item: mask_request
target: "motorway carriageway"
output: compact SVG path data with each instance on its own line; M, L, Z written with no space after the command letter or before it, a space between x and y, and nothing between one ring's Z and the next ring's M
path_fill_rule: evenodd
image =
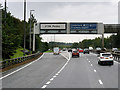
M34 61L31 63L27 64L22 67L12 70L8 71L3 73L3 75L0 79L1 81L2 79L2 88L118 88L118 63L116 62L111 66L101 66L97 64L97 55L95 54L89 53L91 54L80 54L80 57L78 58L71 58L71 54L65 51L60 54L62 55L54 55L51 53L46 53L41 57L35 61Z

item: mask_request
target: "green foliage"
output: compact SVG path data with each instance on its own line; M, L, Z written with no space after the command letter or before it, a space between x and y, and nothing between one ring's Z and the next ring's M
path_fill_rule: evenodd
M72 48L78 48L79 46L79 44L75 42L75 43L72 44Z
M12 16L10 12L7 13L6 18L6 19L4 17L5 13L4 15L5 11L3 9L2 12L2 18L3 16L2 21L2 57L3 61L5 59L9 59L14 57L18 57L19 55L15 56L17 55L13 55L17 53L17 52L20 53L20 57L24 54L23 53L16 50L17 49L20 47L22 47L23 49L24 43L24 21L21 21L13 16ZM47 43L46 42L42 42L40 37L38 36L36 36L36 51L45 51L49 49L47 48L49 48ZM28 48L29 50L29 38L30 22L30 18L28 22L26 22L26 46L25 44L27 50ZM31 25L33 29L33 23L36 23L37 22L34 16L32 14ZM4 21L6 20L6 22Z
M9 13L7 13L6 23L5 24L4 13L2 13L3 17L2 22L3 23L2 26L2 54L3 54L2 58L5 59L7 58L8 60L13 54L14 53L15 53L16 48L18 48L20 46L21 42L22 38L21 40L22 34L21 33L23 29L21 28L23 27L19 27L23 24L19 22L21 21L20 20L15 18L12 16L11 15L10 11Z
M91 39L93 40L89 39L86 39L81 42L77 43L73 43L72 46L72 48L86 48L91 47L95 48L100 47L102 48L102 39L98 37L99 38ZM120 41L120 35L119 34L117 35L112 35L108 38L104 38L104 47L108 49L110 49L114 47L120 48L120 44L119 39Z
M11 59L14 58L22 57L24 54L22 51L25 49L23 48L19 48L14 51L16 51L13 56L10 56Z
M39 51L43 52L48 50L49 48L48 43L46 42L42 42L41 39L43 39L38 36L40 35L36 35L36 40L35 45L37 46L35 46L37 51Z
M48 51L43 52L45 53L50 53L54 51L50 50Z

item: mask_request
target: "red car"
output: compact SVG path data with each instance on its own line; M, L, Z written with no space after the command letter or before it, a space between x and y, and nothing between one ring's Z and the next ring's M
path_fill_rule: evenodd
M79 53L83 53L83 49L80 48L78 49Z
M79 57L79 53L76 49L76 51L72 51L72 57L76 56Z

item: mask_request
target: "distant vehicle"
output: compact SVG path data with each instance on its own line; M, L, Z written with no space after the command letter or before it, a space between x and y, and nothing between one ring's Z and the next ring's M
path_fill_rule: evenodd
M67 49L68 48L63 48L63 51L66 51Z
M112 52L118 51L118 48L112 48Z
M102 48L98 47L95 49L100 51L101 49Z
M75 51L72 51L72 57L79 57L79 53L76 49Z
M59 53L59 47L54 47L53 49L53 53L54 55L58 55Z
M72 49L70 48L69 47L68 52L72 52Z
M89 49L87 48L85 48L83 52L85 55L85 53L89 54Z
M114 64L113 59L113 57L111 53L100 53L98 56L98 64L106 64L113 65Z
M80 52L78 53L83 53L83 49L80 48L76 50Z
M102 51L106 51L107 49L106 48L102 48Z
M77 49L73 48L72 51L77 51Z
M93 50L93 47L89 47L89 50Z

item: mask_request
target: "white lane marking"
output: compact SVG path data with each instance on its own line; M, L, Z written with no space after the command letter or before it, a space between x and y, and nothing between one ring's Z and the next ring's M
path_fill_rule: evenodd
M50 81L51 81L55 78L51 78Z
M100 79L99 82L100 84L104 84L103 83Z
M53 76L54 79L56 76Z
M68 60L69 58L64 55L61 53L62 56Z
M94 71L95 72L96 72L95 68Z
M47 87L47 85L45 85L42 87L40 88L44 88L43 89Z
M120 64L119 62L115 61L113 62L119 64Z
M91 66L93 66L92 63Z
M52 82L50 81L49 81L45 84L50 84Z
M1 80L17 72L27 67L41 59L44 55L44 52L43 55L41 57L34 61L18 69L0 78L0 80Z
M56 76L59 75L57 72Z
M89 60L89 62L90 62L90 61Z
M87 60L88 60L88 59L87 58Z
M59 76L59 73L63 70L70 60L71 57L69 52L69 58L68 58L62 54L60 54L68 60L64 65L53 77L54 78L49 79L51 80L49 81L45 84L50 84L52 80L55 80L53 79L57 77L58 74ZM48 86L46 85L45 85L41 88L46 88Z

